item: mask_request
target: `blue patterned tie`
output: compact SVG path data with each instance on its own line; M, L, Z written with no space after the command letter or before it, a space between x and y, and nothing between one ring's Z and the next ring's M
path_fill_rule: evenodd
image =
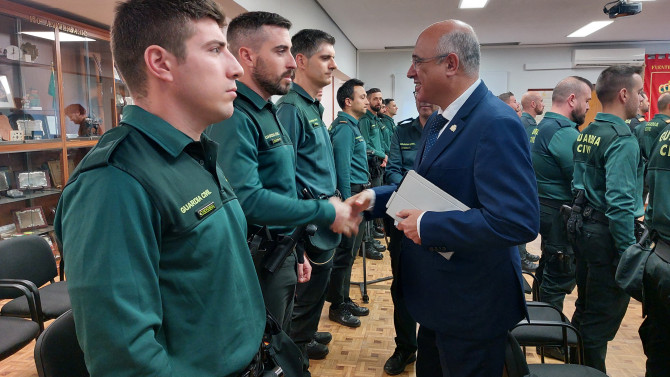
M449 121L440 114L436 114L426 126L428 134L425 145L424 151L422 157L422 162L430 150L435 144L437 140L440 131Z

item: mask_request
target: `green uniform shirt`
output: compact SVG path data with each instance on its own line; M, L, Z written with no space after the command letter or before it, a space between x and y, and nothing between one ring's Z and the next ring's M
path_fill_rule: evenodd
M535 118L527 112L523 112L521 118L521 122L528 133L528 129L532 127L536 127L538 125Z
M323 108L318 101L314 99L301 87L297 84L293 83L292 89L278 101L278 111L277 115L281 123L286 129L293 143L294 152L297 157L296 164L296 178L299 195L303 188L308 188L315 197L323 194L329 196L334 195L336 188L336 177L333 150L327 128L322 121Z
M635 132L641 149L642 155L645 160L648 160L659 134L670 122L670 116L658 113L649 121L645 123L640 123L636 128Z
M382 142L380 122L379 118L370 111L368 110L364 116L360 119L358 124L361 134L365 140L367 149L368 151L372 151L373 154L383 159L386 157Z
M335 165L335 169L337 177L337 188L345 199L351 197L351 184L366 184L369 180L367 165L366 147L365 142L357 126L358 121L352 116L344 112L340 111L330 127L329 131L333 147Z
M88 370L94 376L237 376L258 351L266 323L263 299L245 237L246 224L242 210L231 188L216 163L216 145L205 136L197 143L158 117L136 106L125 106L122 125L107 131L74 171L60 198L54 225L65 250L66 272L78 338L84 351Z
M668 187L670 187L670 126L666 126L661 132L656 142L649 159L647 166L648 171L647 178L649 185L649 200L645 219L651 229L655 229L666 242L670 239L670 195L668 195Z
M391 138L395 129L395 124L394 120L390 116L380 113L379 116L380 122L382 126L381 131L382 142L384 149L386 155L389 156L390 150Z
M637 114L636 117L625 120L631 130L631 132L635 133L635 128L641 123L646 121L645 117L643 115Z
M389 158L385 173L386 179L388 183L392 183L399 184L407 172L413 168L418 146L420 145L423 128L418 117L399 123L392 137Z
M237 81L238 95L234 102L235 111L232 117L208 128L205 133L219 144L218 161L240 200L241 205L249 223L260 226L267 225L272 229L282 233L288 232L295 226L308 223L327 226L334 221L335 213L333 206L325 201L307 200L298 200L295 179L295 154L291 140L277 119L275 106L242 83Z
M574 145L573 151L575 160L573 182L575 189L584 189L587 201L597 210L605 214L609 220L609 227L617 250L621 253L628 247L635 243L634 230L634 219L641 216L644 212L642 203L643 165L636 141L623 119L611 114L598 113L594 121L580 133Z
M572 185L574 164L573 146L579 134L576 124L563 115L552 112L548 112L536 128L537 134L534 138L534 142L531 146L531 155L538 187L538 194L540 198L556 200L567 202L572 200Z

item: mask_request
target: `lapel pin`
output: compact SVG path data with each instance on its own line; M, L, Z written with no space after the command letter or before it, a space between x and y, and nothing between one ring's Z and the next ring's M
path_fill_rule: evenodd
M450 129L452 132L455 132L457 128L457 124L456 126L455 124L451 126Z

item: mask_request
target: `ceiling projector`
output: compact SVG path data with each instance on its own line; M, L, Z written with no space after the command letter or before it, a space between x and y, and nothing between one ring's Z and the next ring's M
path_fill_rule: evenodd
M642 3L638 2L629 3L625 0L618 0L606 4L603 10L605 14L608 14L609 18L613 19L615 18L634 15L640 13L642 9ZM614 4L608 10L607 5L611 4Z

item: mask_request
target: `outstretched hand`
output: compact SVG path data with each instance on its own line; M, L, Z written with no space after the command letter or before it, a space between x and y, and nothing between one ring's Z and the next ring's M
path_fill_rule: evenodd
M347 199L346 203L350 205L353 213L357 216L362 212L366 210L370 207L373 198L373 194L367 190L363 190L363 191Z
M348 237L357 233L359 225L361 221L361 217L359 216L359 212L355 212L352 208L350 204L343 202L337 198L333 197L328 200L334 206L336 213L336 217L330 228L333 232L342 234Z

